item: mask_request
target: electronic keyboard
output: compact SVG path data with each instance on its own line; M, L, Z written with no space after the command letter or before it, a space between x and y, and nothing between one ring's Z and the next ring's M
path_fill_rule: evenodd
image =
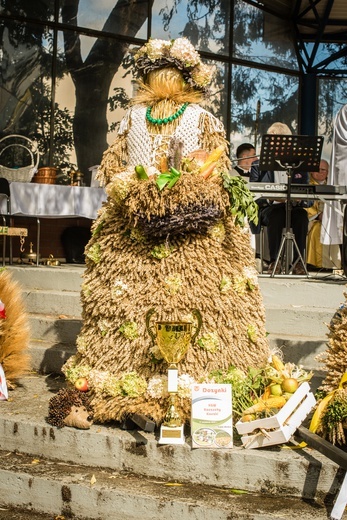
M291 186L291 193L296 195L297 194L303 194L307 195L311 194L324 195L345 195L347 192L347 186L327 185L299 184L292 183ZM288 185L284 183L249 182L248 186L251 192L274 193L287 193Z

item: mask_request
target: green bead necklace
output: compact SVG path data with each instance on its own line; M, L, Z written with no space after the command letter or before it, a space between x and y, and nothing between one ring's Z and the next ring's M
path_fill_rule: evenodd
M146 111L146 118L149 122L153 124L158 125L166 124L173 121L183 114L189 103L185 102L175 113L168 117L162 118L157 119L152 117L151 114L152 107L148 107Z

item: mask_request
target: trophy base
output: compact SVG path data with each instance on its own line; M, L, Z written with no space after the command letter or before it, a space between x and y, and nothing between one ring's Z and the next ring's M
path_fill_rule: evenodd
M170 444L181 445L185 444L184 429L184 425L179 426L175 427L171 427L163 425L161 425L160 432L160 437L158 443L161 444Z

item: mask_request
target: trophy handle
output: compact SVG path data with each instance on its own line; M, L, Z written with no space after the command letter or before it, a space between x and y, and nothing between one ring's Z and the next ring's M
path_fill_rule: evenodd
M156 336L150 326L150 320L153 314L157 313L156 312L154 308L151 308L146 314L146 327L147 331L151 338L154 345L156 342Z
M197 326L194 334L192 335L191 342L193 344L200 331L202 324L202 317L200 311L197 309L193 309L191 312L196 319L197 321Z

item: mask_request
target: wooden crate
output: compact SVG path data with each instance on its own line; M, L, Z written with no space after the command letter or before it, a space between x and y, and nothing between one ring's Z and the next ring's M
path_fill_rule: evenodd
M235 426L242 439L243 446L247 449L262 447L283 443L288 441L310 412L316 403L315 397L310 390L310 385L304 381L293 395L276 415L267 418L246 422L238 421Z

